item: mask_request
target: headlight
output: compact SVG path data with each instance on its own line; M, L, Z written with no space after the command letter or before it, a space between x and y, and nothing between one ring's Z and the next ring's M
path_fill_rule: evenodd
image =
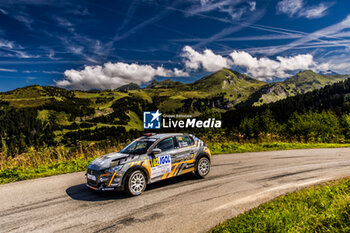
M109 168L105 170L105 173L113 173L117 171L122 170L120 169L124 166L123 165L119 165L119 166Z

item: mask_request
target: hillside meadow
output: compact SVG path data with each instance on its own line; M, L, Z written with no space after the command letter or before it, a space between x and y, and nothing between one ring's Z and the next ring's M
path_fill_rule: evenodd
M214 118L222 121L222 129L203 128L150 130L149 132L184 132L191 133L204 140L209 146L214 154L274 150L350 146L350 81L347 75L322 75L309 71L303 71L284 81L273 83L265 83L231 70L223 69L206 76L192 83L175 82L170 79L161 81L154 81L144 89L132 84L114 90L97 90L85 91L69 90L47 86L29 86L0 94L0 175L1 183L44 176L85 170L89 162L100 155L117 151L126 144L145 133L142 127L143 112L158 109L164 114L182 113L203 120Z

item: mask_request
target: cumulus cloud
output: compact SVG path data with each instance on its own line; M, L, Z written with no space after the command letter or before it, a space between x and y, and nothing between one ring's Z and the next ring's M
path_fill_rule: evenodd
M264 81L290 77L295 72L302 70L310 69L316 71L326 71L336 67L329 63L320 63L316 62L311 54L301 54L287 57L279 56L273 59L266 57L256 57L245 51L233 51L228 55L224 56L219 54L215 54L212 50L197 51L189 46L185 46L182 51L181 55L184 63L184 70L176 68L172 69L167 69L162 66L154 67L150 65L142 65L135 63L130 64L121 62L114 63L108 62L101 66L86 66L80 70L71 69L64 72L64 79L56 81L56 85L60 87L83 90L96 89L113 89L132 82L141 85L149 82L157 76L162 77L185 77L189 76L189 72L203 70L209 72L214 72L223 68L230 68L235 69L239 68L252 77Z
M60 87L70 88L74 89L87 90L96 88L101 89L113 89L132 82L140 85L150 81L157 76L167 77L174 76L188 76L188 73L178 69L170 70L159 66L155 68L149 65L142 65L134 63L130 64L121 62L113 63L109 62L101 66L85 66L85 68L81 70L75 70L73 69L64 71L65 79L56 82L56 85Z
M196 51L189 46L184 47L182 56L185 58L185 63L186 69L193 70L197 70L201 69L212 72L223 68L238 67L245 70L246 73L254 78L261 80L272 80L276 78L285 78L290 77L293 72L301 70L311 69L317 71L321 71L328 70L330 67L328 63L317 64L311 54L301 54L299 55L286 57L278 56L274 59L263 57L259 58L253 56L247 52L243 51L234 51L228 56L223 56L216 54L212 51L207 49L201 53Z
M204 50L203 53L198 52L193 49L193 48L189 46L185 46L183 49L182 54L181 56L184 58L185 66L187 70L197 70L202 68L207 71L211 72L216 71L222 68L228 68L231 66L230 59L224 57L220 55L215 54L212 50L208 49Z
M326 70L330 67L325 63L321 64L317 64L314 60L312 54L302 54L294 56L287 57L277 56L275 60L265 57L259 58L251 56L249 53L242 51L233 51L230 55L233 60L233 64L246 69L246 73L250 75L255 78L262 80L273 80L273 78L286 78L290 76L290 73L294 71L310 69L315 70Z
M282 14L286 14L290 17L303 17L311 19L315 18L319 18L325 16L327 12L327 10L332 4L321 3L317 5L310 6L306 6L306 5L303 0L283 0L277 3L277 13Z

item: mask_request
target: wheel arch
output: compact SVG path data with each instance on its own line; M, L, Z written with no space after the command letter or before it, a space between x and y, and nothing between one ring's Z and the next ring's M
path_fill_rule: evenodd
M198 162L200 158L204 157L208 158L210 163L211 163L211 157L208 153L203 151L203 152L200 153L197 157L195 162L197 165L197 161Z
M194 173L197 177L204 178L204 176L206 176L209 172L209 170L207 174L203 175L200 174L198 170L199 159L204 158L208 159L209 163L209 168L210 170L211 159L210 155L204 151L200 153L197 157L195 163L194 169Z
M128 169L124 175L123 176L121 185L122 189L125 189L125 183L127 179L131 174L133 172L137 170L139 170L143 172L145 174L146 178L146 183L148 184L150 179L150 175L146 168L142 166L136 165Z

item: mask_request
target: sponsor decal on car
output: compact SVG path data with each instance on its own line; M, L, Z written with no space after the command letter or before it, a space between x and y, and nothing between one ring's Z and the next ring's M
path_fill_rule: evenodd
M160 176L171 172L171 159L170 155L163 155L165 156L161 156L151 159L150 158L151 170L151 176L152 178Z

